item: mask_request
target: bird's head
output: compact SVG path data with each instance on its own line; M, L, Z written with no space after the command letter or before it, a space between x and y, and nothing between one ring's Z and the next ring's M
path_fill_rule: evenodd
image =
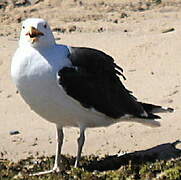
M39 47L43 47L50 46L50 45L55 44L55 40L51 30L48 24L45 20L37 18L29 18L24 21L23 21L22 25L22 29L21 31L19 45L22 46L28 45L35 48Z

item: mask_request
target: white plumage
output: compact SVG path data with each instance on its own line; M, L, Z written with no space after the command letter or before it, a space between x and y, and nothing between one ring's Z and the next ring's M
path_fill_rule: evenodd
M110 125L111 121L106 120L108 117L98 112L93 113L90 111L84 108L77 102L70 97L68 97L66 93L61 86L58 85L57 76L58 71L64 67L67 66L67 67L71 66L71 63L67 56L69 52L69 47L62 45L57 45L54 40L54 38L48 25L45 21L41 19L32 18L26 20L22 25L22 29L20 37L19 46L14 55L12 60L11 71L12 78L16 85L21 95L31 109L47 120L52 122L56 124L58 131L62 131L62 126L72 126L79 127L83 131L85 127L92 127L97 126ZM44 33L44 36L39 36L37 42L32 42L31 37L27 36L27 32L31 31L31 27L34 27L40 31ZM58 162L55 162L55 165L53 171L59 171ZM59 135L58 139L63 139L63 137ZM56 152L57 159L60 153L58 155ZM44 173L48 173L52 171L48 171ZM46 28L44 27L46 24Z
M72 126L80 128L80 136L78 139L78 150L75 165L76 167L80 158L85 138L84 132L86 127L90 127L107 126L115 122L122 121L130 121L131 118L125 118L129 113L122 111L121 112L120 118L113 118L105 114L109 109L98 112L91 103L89 108L86 107L90 104L85 105L84 100L80 99L82 98L81 93L78 92L79 98L77 101L74 94L71 97L70 92L66 92L67 88L66 84L62 86L60 82L61 77L57 73L65 67L70 68L71 73L74 72L82 73L82 67L80 72L76 65L73 65L73 60L83 56L79 53L79 57L73 57L79 50L75 52L73 48L68 46L56 44L54 37L47 22L42 19L32 18L24 21L22 25L22 29L20 37L19 46L14 55L12 60L11 73L13 79L21 95L31 109L47 120L56 124L57 128L57 146L55 162L53 169L39 174L43 174L60 170L60 156L63 139L63 126ZM141 118L149 118L149 113L143 108L141 104L134 99L125 88L121 86L122 94L129 98L131 102L136 103L131 107L135 108L139 108ZM142 119L135 118L131 121L135 121L155 126L160 124L156 121L152 120L146 121ZM87 49L84 51L94 53L91 55L103 55L103 60L106 56L109 62L111 58L99 51ZM112 62L111 63L112 68L110 71L114 73L114 67L122 69ZM173 111L169 108L163 109L162 107L161 111ZM156 109L160 110L161 106L152 106ZM149 119L159 118L158 116L154 115ZM114 77L117 81L116 73L120 73L115 71ZM106 64L108 71L110 67ZM72 54L72 59L68 57ZM82 76L84 79L85 73ZM63 77L63 72L61 72ZM98 105L99 110L100 105Z

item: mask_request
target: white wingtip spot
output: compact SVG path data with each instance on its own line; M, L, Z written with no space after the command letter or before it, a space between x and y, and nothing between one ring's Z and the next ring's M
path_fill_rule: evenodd
M141 115L141 117L148 117L148 115L146 111L144 111Z

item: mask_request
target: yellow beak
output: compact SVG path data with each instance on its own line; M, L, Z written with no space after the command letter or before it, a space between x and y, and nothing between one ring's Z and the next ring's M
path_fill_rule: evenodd
M29 32L25 34L30 37L32 43L37 42L38 41L38 37L41 36L45 35L34 27L31 26L29 31L27 31Z

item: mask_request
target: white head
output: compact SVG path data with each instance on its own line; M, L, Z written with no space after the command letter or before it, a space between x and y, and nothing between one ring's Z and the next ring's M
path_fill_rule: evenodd
M45 20L37 18L29 18L24 21L23 20L21 33L20 35L19 46L30 46L35 48L42 47L50 46L53 44L55 44L55 40L51 30L48 24Z

